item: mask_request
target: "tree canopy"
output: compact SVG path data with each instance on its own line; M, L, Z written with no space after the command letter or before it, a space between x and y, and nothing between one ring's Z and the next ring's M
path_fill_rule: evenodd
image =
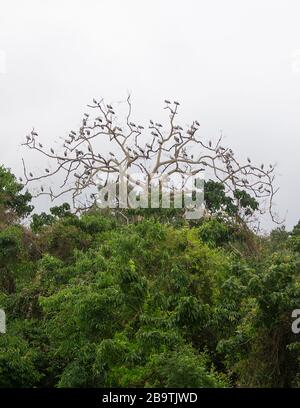
M194 223L183 219L179 209L158 209L152 211L128 210L126 222L109 211L92 209L80 215L72 213L68 204L52 208L49 213L35 214L30 218L31 225L22 225L21 219L31 211L30 195L21 193L22 187L8 170L1 168L1 205L3 217L0 233L0 306L7 314L7 333L0 336L0 387L298 387L300 375L300 350L297 336L291 332L291 311L299 307L300 292L299 275L299 225L290 233L281 228L264 237L257 235L236 219L236 203L226 195L222 185L208 181L205 195L211 215ZM256 211L256 202L243 192L236 194L243 211Z

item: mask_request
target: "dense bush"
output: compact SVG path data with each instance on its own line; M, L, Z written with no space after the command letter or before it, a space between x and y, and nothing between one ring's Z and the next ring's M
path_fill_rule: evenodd
M0 336L0 387L230 387L245 386L274 387L280 386L291 387L300 385L300 350L297 337L291 333L291 311L300 306L299 261L299 226L290 235L283 230L276 230L268 237L261 238L253 235L245 226L235 224L236 210L220 189L222 204L215 185L210 185L209 197L212 217L194 225L187 225L175 211L141 213L137 223L133 213L127 224L110 214L94 210L79 217L72 215L68 206L55 207L49 214L33 215L30 228L19 225L17 216L7 218L0 231L0 305L7 313L7 333ZM27 198L22 195L20 215L29 212ZM7 198L0 195L2 214L6 214ZM254 208L255 204L240 196L250 208ZM228 218L224 217L226 208L231 212ZM13 180L2 170L9 183ZM21 194L17 188L9 194ZM15 204L8 211L17 211Z

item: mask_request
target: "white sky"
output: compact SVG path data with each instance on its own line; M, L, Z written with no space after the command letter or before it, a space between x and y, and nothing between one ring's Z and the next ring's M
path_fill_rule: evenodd
M203 136L217 138L222 128L226 144L232 146L241 160L249 156L256 162L277 163L279 191L276 199L277 209L285 217L289 228L300 219L298 176L300 169L300 23L300 2L289 0L180 0L116 0L112 1L100 0L0 0L0 162L21 175L21 157L27 153L20 145L28 131L35 127L43 139L54 144L71 129L78 125L87 104L95 97L105 97L108 102L115 103L126 98L128 90L132 94L134 118L140 122L153 118L161 120L164 98L180 100L182 122L187 123L192 119L199 119ZM34 166L44 168L44 163L37 162Z

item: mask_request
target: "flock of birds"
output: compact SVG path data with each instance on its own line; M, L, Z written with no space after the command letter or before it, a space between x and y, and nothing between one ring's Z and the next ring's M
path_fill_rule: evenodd
M109 167L111 162L117 164L117 158L115 153L109 151L109 160L99 153L95 153L90 142L94 136L91 132L99 127L104 130L111 136L110 140L118 136L127 139L124 135L121 127L117 126L113 126L113 117L115 113L112 105L107 104L104 111L101 106L102 116L95 117L93 126L88 125L89 114L85 112L82 122L82 126L78 133L73 130L71 130L63 145L64 149L63 156L57 155L52 146L49 150L51 155L44 150L43 143L37 142L38 134L33 128L30 135L26 136L26 144L31 147L45 154L52 159L57 159L59 163L65 160L65 163L72 162L77 162L84 165L83 173L81 174L72 170L74 177L79 181L88 179L95 168L95 162L100 160ZM184 136L184 129L179 125L172 125L172 149L175 148L175 153L168 155L170 160L175 161L179 158L195 164L198 162L194 158L194 154L189 154L184 146L188 140L192 141L194 136L200 125L199 121L194 121L192 125L186 130L186 136ZM151 143L147 143L142 148L136 141L134 146L127 146L126 148L129 160L133 161L138 158L150 159L149 153L157 154L160 148L167 140L163 138L161 130L164 126L160 123L156 123L150 120L150 133L153 138ZM233 159L233 153L231 149L225 149L218 145L213 146L211 139L206 146L202 144L205 147L221 157L229 174L235 174L233 166L236 162ZM166 107L170 112L173 117L177 114L177 108L180 104L175 100L172 107L170 100L165 100ZM129 122L128 125L132 134L140 134L145 128L141 125L137 125L133 122ZM45 169L45 177L54 174L47 166ZM30 170L29 175L30 179L25 175L27 181L35 180L34 175ZM86 154L80 147L87 141L87 150ZM250 169L254 170L251 160L248 156L247 161ZM94 98L93 103L100 108L101 104ZM241 180L245 185L249 184L247 178ZM258 190L263 190L264 186L262 183ZM158 144L158 149L154 149L155 142ZM44 187L40 186L41 192L44 192ZM264 171L263 163L259 168ZM208 165L203 160L202 165ZM24 182L20 176L20 182ZM269 169L273 170L272 164ZM38 179L42 178L43 176L38 177ZM78 142L76 146L73 145Z

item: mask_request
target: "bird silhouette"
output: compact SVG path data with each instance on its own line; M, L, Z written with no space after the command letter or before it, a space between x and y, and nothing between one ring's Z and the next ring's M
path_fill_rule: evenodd
M52 147L50 150L53 155L54 153L54 151Z

